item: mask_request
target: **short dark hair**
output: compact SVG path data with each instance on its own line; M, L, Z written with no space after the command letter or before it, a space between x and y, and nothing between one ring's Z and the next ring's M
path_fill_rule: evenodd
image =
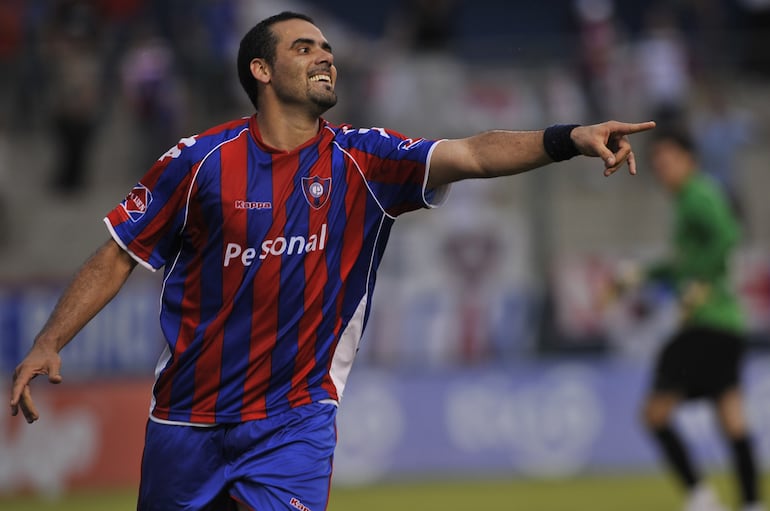
M250 63L257 58L263 58L271 67L275 62L276 54L277 38L272 30L272 25L286 20L297 19L303 20L314 24L313 19L306 15L294 12L284 11L261 21L249 30L241 40L237 58L237 69L240 82L253 105L257 107L258 90L257 81L251 74Z
M673 127L669 127L667 128L653 130L651 143L655 144L661 142L669 142L690 153L695 153L696 147L693 139L689 132L686 129Z

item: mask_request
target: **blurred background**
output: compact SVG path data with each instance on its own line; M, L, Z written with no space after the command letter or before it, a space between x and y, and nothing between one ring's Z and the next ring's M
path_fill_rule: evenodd
M251 0L1 0L0 11L0 364L6 384L75 268L109 235L100 222L158 157L181 138L253 111L238 83L234 63L240 37L259 20L286 9L311 14L335 49L340 103L326 116L330 121L392 128L413 137L461 137L490 128L537 129L556 122L587 123L611 118L687 125L696 139L703 170L715 178L740 212L744 237L734 262L734 283L749 316L751 345L746 376L750 415L764 467L770 464L770 177L770 0L548 0L396 0L379 2ZM603 178L601 165L581 158L510 179L456 184L441 210L408 214L399 220L380 272L373 313L340 415L340 443L335 462L335 483L341 492L409 481L572 481L609 474L658 474L657 457L636 421L653 355L678 321L672 295L665 289L645 288L607 305L602 291L623 261L652 261L667 254L670 202L649 174L643 134L635 138L639 175ZM35 384L43 419L31 427L0 414L0 509L24 509L18 495L45 495L49 504L74 492L123 489L130 510L136 484L154 365L162 345L157 322L160 276L139 269L122 292L63 353L65 384L54 389ZM707 406L688 405L678 417L701 462L718 469L727 463ZM531 509L575 509L570 505L550 507L519 501ZM653 487L674 499L672 489L659 481Z

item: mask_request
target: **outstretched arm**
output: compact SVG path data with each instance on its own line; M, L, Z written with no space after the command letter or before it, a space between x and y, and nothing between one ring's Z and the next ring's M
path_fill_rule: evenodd
M544 148L544 131L507 131L497 130L482 133L468 138L445 141L437 145L431 158L428 187L432 188L468 178L486 178L518 174L554 162ZM574 127L569 136L579 154L601 158L604 163L604 175L610 175L627 163L631 174L636 174L636 165L628 135L651 129L656 125L653 121L634 124L609 121L601 124Z
M117 293L125 282L136 264L129 254L120 247L114 240L110 239L91 256L76 274L74 278L62 295L48 320L36 338L30 351L14 372L10 405L13 416L17 415L20 407L26 420L30 423L40 418L31 397L29 382L38 375L47 375L50 383L60 383L62 379L60 373L61 360L58 353Z

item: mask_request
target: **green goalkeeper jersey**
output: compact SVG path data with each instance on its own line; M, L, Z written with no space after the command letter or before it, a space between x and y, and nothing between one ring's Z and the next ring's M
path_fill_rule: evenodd
M724 195L711 179L695 172L676 195L673 237L673 254L669 260L651 268L650 277L657 280L663 280L673 285L681 302L684 326L704 326L742 333L745 327L745 320L737 297L730 286L729 270L731 254L739 239L739 227L731 208Z

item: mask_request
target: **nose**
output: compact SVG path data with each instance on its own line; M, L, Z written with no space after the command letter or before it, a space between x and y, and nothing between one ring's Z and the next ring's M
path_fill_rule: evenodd
M316 63L320 64L324 64L333 65L334 63L334 58L333 54L329 51L323 48L319 48L318 57L317 55Z

